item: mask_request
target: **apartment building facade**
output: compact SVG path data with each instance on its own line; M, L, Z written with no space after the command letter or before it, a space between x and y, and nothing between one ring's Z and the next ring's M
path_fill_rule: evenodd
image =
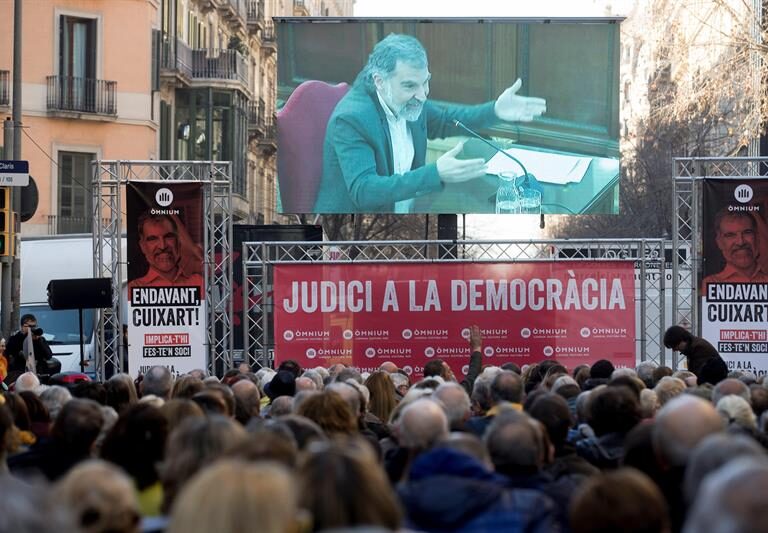
M22 86L23 112L22 158L28 160L39 191L39 205L35 216L21 226L24 235L91 232L92 224L92 161L98 159L147 160L231 160L234 222L269 223L280 221L276 207L276 37L272 16L350 16L354 0L37 0L23 5L23 63ZM0 119L10 116L12 99L13 1L0 2Z

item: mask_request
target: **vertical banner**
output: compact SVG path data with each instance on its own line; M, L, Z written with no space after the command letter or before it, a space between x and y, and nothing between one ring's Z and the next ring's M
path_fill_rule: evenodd
M768 179L729 178L731 179L704 179L702 239L703 277L701 284L702 335L715 346L731 370L744 370L760 375L768 374L768 224Z
M127 187L128 305L128 344L129 370L132 375L144 374L153 365L167 366L176 376L194 369L206 367L206 316L204 277L204 229L203 184L170 182L129 182Z
M635 366L635 286L633 262L562 261L517 263L473 263L274 265L275 362L291 358L306 366L327 366L340 361L370 372L385 361L393 361L407 372L421 375L425 363L434 357L447 362L458 377L466 374L469 357L469 327L477 323L483 335L483 365L513 362L521 365L553 358L570 367L606 358L618 366Z

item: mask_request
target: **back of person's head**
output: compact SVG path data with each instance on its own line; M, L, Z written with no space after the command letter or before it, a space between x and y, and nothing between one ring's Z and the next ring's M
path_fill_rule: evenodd
M759 418L762 413L768 410L768 390L761 384L750 385L750 404L756 416Z
M323 441L327 440L325 433L319 425L313 421L303 416L292 414L280 418L280 423L287 427L293 435L299 450L305 450L308 445L315 441Z
M512 362L508 362L501 365L501 370L511 371L519 375L523 374L522 373L520 366Z
M231 450L230 457L237 458L250 462L265 461L273 461L293 470L296 465L298 454L297 442L289 428L282 425L282 421L278 421L277 424L261 424L248 427L248 437Z
M595 362L590 368L590 378L595 379L610 379L612 374L615 369L614 365L610 361L602 359Z
M531 475L539 471L541 464L541 457L536 430L526 415L513 410L509 410L496 415L484 435L484 441L495 469L500 473L508 475Z
M667 329L663 337L663 343L666 348L672 349L676 349L679 343L683 342L690 343L693 337L689 331L681 326L675 325Z
M136 398L132 399L128 383L122 379L116 379L114 375L103 384L106 395L106 399L105 404L115 409L118 414L122 413L125 409L137 401Z
M727 395L719 400L716 406L717 411L721 416L726 424L730 426L734 426L750 430L757 430L757 418L748 402L739 396L733 395Z
M686 384L680 379L669 376L665 376L659 379L659 380L654 388L660 405L663 406L672 399L682 394L686 389Z
M227 404L221 393L213 390L204 389L193 396L191 400L197 404L203 411L207 415L218 415L227 417L229 414Z
M405 407L401 413L397 428L400 444L404 447L419 450L427 450L449 434L449 425L447 417L441 406L431 399L424 398L416 400Z
M449 422L450 428L458 428L468 419L471 413L471 401L465 389L459 384L452 382L448 382L439 386L432 395L441 402Z
M313 517L313 527L315 531L334 530L363 526L383 528L390 531L399 530L401 523L401 512L394 492L369 443L356 438L348 442L319 443L314 450L310 445L310 453L306 454L300 464L298 472L301 507L309 511Z
M443 439L437 446L441 448L447 448L459 451L476 459L488 467L488 469L492 469L493 465L490 456L486 447L482 440L475 434L459 431L449 433L447 438Z
M205 414L201 407L196 403L189 399L179 398L174 398L164 403L160 408L168 423L168 435L185 420L188 418L193 418L197 417L202 418Z
M54 491L54 500L72 511L83 533L137 533L141 530L139 504L134 487L130 479L118 468L106 462L98 460L89 460L74 467L57 484Z
M594 476L588 479L575 494L570 506L570 523L573 533L612 533L618 531L636 533L662 533L671 531L667 505L659 489L647 476L636 470L629 468L623 468L618 470Z
M609 386L594 393L589 402L590 421L589 423L597 436L613 433L624 435L637 425L641 419L639 399L631 389L621 386Z
M76 384L71 390L73 398L89 399L94 401L101 405L107 405L107 392L103 383L91 381L83 381Z
M653 377L654 384L654 388L662 378L668 376L672 376L673 370L666 366L660 366L655 368L653 372Z
M173 378L168 368L164 366L153 366L148 371L141 383L141 396L154 395L164 400L169 399L173 383Z
M26 372L20 375L19 375L15 382L14 387L14 391L18 393L26 390L31 391L37 393L40 388L40 381L36 374L32 372Z
M721 381L714 386L712 397L712 404L717 405L722 398L728 395L735 395L740 397L749 402L750 400L750 391L748 386L738 379L732 378L728 378Z
M202 380L191 375L184 375L176 379L172 388L171 397L174 398L191 399L196 394L202 391L204 387Z
M298 406L301 402L294 404L296 396L280 396L273 399L271 403L270 402L267 417L274 419L292 413L294 409L294 405Z
M158 481L157 465L163 460L168 430L168 422L161 409L147 404L137 404L128 408L120 417L107 436L101 448L101 457L121 467L133 478L139 490L143 490Z
M742 457L752 457L761 458L765 456L765 450L752 438L745 435L738 435L722 433L707 436L696 446L690 455L686 469L683 487L686 500L688 504L692 504L703 481L708 475L732 460Z
M194 474L204 466L223 456L230 450L246 438L246 433L240 424L224 416L212 415L200 418L196 417L185 419L168 437L165 452L165 459L161 473L163 488L163 509L167 511L181 488Z
M646 387L650 389L654 387L656 383L653 376L653 373L657 366L655 363L648 361L642 361L635 369L638 378L642 380Z
M14 426L13 416L9 409L2 403L0 403L0 464L5 461L5 457L9 447L10 441Z
M569 428L573 425L573 419L567 403L561 396L551 393L547 393L537 398L533 403L528 411L529 415L542 423L546 430L553 446L558 450L564 446L567 438Z
M4 404L9 410L13 418L14 424L19 430L26 431L31 431L31 420L29 416L29 411L25 402L19 394L9 392L4 395Z
M23 391L19 393L19 395L26 405L30 420L31 423L40 423L47 424L51 422L50 416L48 411L44 404L38 395L30 391Z
M65 404L53 425L51 432L51 436L57 447L72 454L88 454L100 432L104 419L100 405L92 400L75 398Z
M625 374L622 374L617 376L616 375L609 380L607 384L609 387L620 386L628 388L637 398L639 401L641 391L645 389L645 386L639 378L629 376ZM627 369L618 369L622 371Z
M425 364L423 373L424 379L437 376L438 377L443 377L444 371L444 364L442 360L438 359L432 359Z
M346 382L351 379L358 383L362 384L364 380L363 379L361 373L356 369L352 367L346 367L338 372L333 381L340 382Z
M342 381L336 381L326 386L325 391L330 391L334 392L344 399L348 404L351 410L356 416L360 415L363 409L363 399L359 390L353 383L356 382Z
M490 390L491 394L492 402L496 404L504 401L512 403L522 403L523 397L523 385L521 377L516 373L509 371L501 371L493 379Z
M290 359L288 359L281 362L278 367L277 371L285 370L291 372L297 379L301 374L302 370L301 367L297 361Z
M42 392L40 396L41 400L48 410L51 420L54 422L65 403L72 399L71 394L67 388L59 385L52 385Z
M289 471L279 464L267 462L253 464L234 460L220 460L196 474L182 490L173 506L168 529L168 533L206 533L215 531L221 533L234 533L251 530L267 533L283 533L296 530L297 501L295 481Z
M222 399L225 403L226 411L226 416L234 416L235 408L235 397L232 388L222 383L206 383L203 392L211 391L219 394Z
M383 371L375 371L366 379L365 384L370 393L370 401L368 411L374 415L382 421L387 421L397 402L395 387L389 372Z
M763 532L768 531L768 515L765 511L765 495L768 491L768 460L763 456L738 458L728 463L705 478L698 492L693 505L687 516L683 533L714 532L742 533Z
M720 432L724 429L724 422L711 403L692 395L682 395L673 399L663 406L656 415L653 433L653 444L660 463L670 467L684 467L692 450L708 435Z
M296 414L308 418L316 423L329 435L348 435L354 433L358 427L357 417L348 404L340 395L332 390L327 390L308 397L300 406Z
M245 379L237 382L232 385L232 391L234 395L235 403L235 417L241 424L245 425L254 417L258 417L260 412L260 402L261 398L258 386L249 380Z
M643 419L648 419L653 418L660 407L658 397L655 391L650 389L642 389L640 396L641 415Z

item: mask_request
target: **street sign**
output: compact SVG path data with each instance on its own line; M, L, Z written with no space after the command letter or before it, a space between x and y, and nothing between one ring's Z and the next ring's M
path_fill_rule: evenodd
M0 160L0 186L27 186L29 183L29 166L28 161Z

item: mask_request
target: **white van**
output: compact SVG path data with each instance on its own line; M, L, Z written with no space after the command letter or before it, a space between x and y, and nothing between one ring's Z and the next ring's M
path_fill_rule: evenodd
M44 335L50 346L54 356L62 363L61 372L80 371L80 332L78 310L51 310L47 302L47 287L50 280L59 279L92 278L94 257L92 236L87 234L23 237L21 241L21 277L20 316L29 313L35 315L38 324L44 331ZM94 371L94 359L95 341L94 330L98 309L83 309L83 337L86 372ZM18 323L13 329L18 329Z

